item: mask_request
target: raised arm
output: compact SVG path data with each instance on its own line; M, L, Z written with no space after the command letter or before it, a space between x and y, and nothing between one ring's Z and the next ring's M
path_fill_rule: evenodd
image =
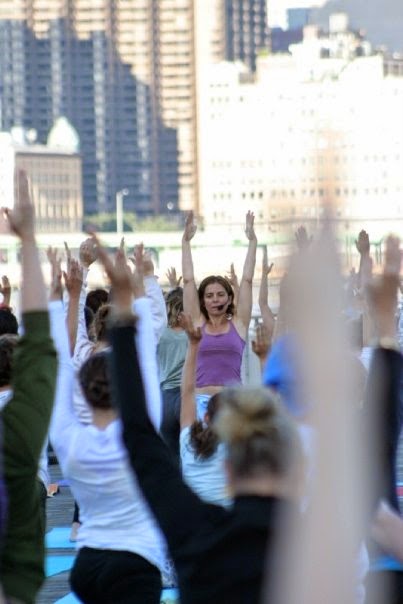
M267 334L271 339L274 331L275 323L275 318L268 302L268 277L274 267L273 263L268 264L267 246L265 245L263 248L262 271L261 282L259 292L259 305L264 327L267 331Z
M254 229L254 215L252 212L248 211L246 219L245 233L249 242L241 280L239 289L238 304L236 312L236 320L240 322L244 329L248 329L250 321L252 308L252 293L253 279L256 261L257 238Z
M180 422L181 430L190 425L196 420L196 410L195 391L196 373L197 355L202 335L200 327L194 327L191 317L183 314L180 318L180 324L187 334L189 343L183 369L181 389L181 399Z
M372 274L373 262L370 256L370 246L369 235L365 230L361 230L359 234L358 238L355 243L360 256L360 261L358 277L357 279L358 283L358 288L361 290L366 287L372 278Z
M67 271L64 274L65 283L68 294L67 326L68 332L71 356L73 356L76 347L77 337L80 323L80 341L84 341L88 340L87 332L86 328L84 335L85 319L84 315L85 295L85 288L83 282L83 270L77 261L73 260L69 264Z
M386 499L392 507L399 511L396 489L396 459L399 435L403 424L400 417L401 395L401 385L403 377L403 358L400 352L397 339L395 313L396 313L401 255L399 238L389 237L386 242L384 274L368 285L368 295L369 305L378 341L373 354L368 378L366 399L364 407L373 435L369 444L374 492L374 505L378 504L381 498Z
M169 267L166 273L166 276L168 280L169 285L169 289L170 291L179 287L181 287L180 286L182 280L182 276L177 277L177 275L175 267Z
M23 313L24 334L18 343L13 365L13 397L2 413L3 435L4 470L8 495L9 510L6 534L1 555L1 580L7 598L27 602L34 601L37 592L44 579L43 563L44 555L44 528L41 524L41 515L36 481L38 462L48 429L54 396L57 365L56 353L50 335L46 291L40 264L34 229L34 213L30 198L28 180L24 171L18 171L16 178L16 200L14 209L3 209L11 230L21 241L22 276L21 305Z
M143 276L147 269L147 256L144 254L143 245L138 245L135 250L134 261L135 269L131 283L134 300L132 306L134 314L137 316L136 344L138 349L142 351L139 359L146 396L148 414L152 422L155 429L159 431L161 422L162 412L162 404L160 387L154 377L158 372L156 349L155 317L151 298L146 294L146 280ZM124 255L119 259L122 263L122 271L126 261Z
M49 309L52 336L58 355L59 362L58 366L56 390L54 408L50 428L50 437L52 444L62 468L67 457L70 444L71 430L80 424L79 420L74 411L73 402L74 376L74 369L73 362L70 355L70 347L65 320L65 315L63 305L60 300L55 300L50 302Z
M123 424L123 439L128 451L130 462L146 499L168 542L170 551L174 558L178 549L193 538L194 528L199 526L205 513L206 505L184 484L176 464L172 460L169 450L157 433L148 415L143 385L144 377L141 372L134 336L135 330L134 317L131 311L132 281L123 266L114 266L101 246L99 256L111 281L114 293L115 312L114 319L115 323L110 334L113 349L111 363L114 386ZM156 372L150 376L158 385L158 376Z
M21 309L22 313L34 311L47 311L47 306L46 289L39 259L39 255L34 232L34 211L30 197L28 180L25 172L21 170L16 174L15 184L16 192L16 204L15 209L3 208L3 212L8 219L11 231L20 238L21 248L22 277L21 298Z
M225 277L226 279L230 284L233 290L234 294L234 298L233 303L236 308L238 303L239 289L239 283L237 275L235 271L234 265L235 264L231 263L229 273L228 271L228 276Z
M145 251L143 260L144 266L144 272L143 276L145 293L150 302L155 345L159 342L161 336L163 331L167 325L167 317L166 306L162 290L154 271L154 265L149 253Z
M195 323L199 324L201 320L201 316L199 300L194 274L193 262L190 242L196 233L197 227L194 221L194 216L192 211L186 216L185 227L182 239L182 264L183 286L183 300L184 312L189 315Z
M11 298L11 286L8 278L5 274L1 277L0 292L3 296L3 300L0 306L0 308L10 308Z

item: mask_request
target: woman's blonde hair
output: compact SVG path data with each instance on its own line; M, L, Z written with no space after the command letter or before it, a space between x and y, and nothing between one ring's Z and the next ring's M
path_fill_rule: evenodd
M227 445L227 457L235 475L239 477L250 477L269 472L277 477L282 477L292 472L298 463L302 455L300 439L295 422L284 409L278 396L275 392L268 389L258 388L228 388L219 393L219 409L214 421L214 428L220 440Z
M92 334L91 334L96 342L104 342L107 340L108 322L111 315L112 308L112 304L102 304L99 308L95 315L92 325Z
M166 298L167 318L168 326L172 328L179 326L179 318L183 310L183 289L180 287L178 287L173 290L167 294Z

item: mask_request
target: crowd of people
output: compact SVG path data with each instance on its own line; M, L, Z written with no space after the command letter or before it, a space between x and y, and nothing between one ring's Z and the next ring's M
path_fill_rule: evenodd
M368 234L361 230L356 243L360 261L358 270L342 278L331 217L327 215L312 241L303 227L297 230L294 254L280 284L280 305L275 315L268 302L269 263L267 246L262 246L262 267L258 302L261 316L251 346L261 365L262 379L259 388L242 383L241 366L250 331L257 246L253 212L246 213L247 253L239 282L232 264L229 276L211 275L199 281L193 267L191 242L198 229L192 212L186 216L182 241L182 276L173 268L168 271L169 289L163 291L154 272L154 262L140 243L128 259L123 239L113 258L94 233L82 242L77 259L66 246L64 263L57 250L49 249L50 287L45 286L35 234L33 210L26 173L20 170L15 177L15 209L3 209L4 219L21 244L21 317L16 317L10 308L10 282L4 276L0 289L0 407L1 411L0 518L0 602L32 604L44 580L44 537L46 528L47 454L49 441L75 499L71 539L77 543L77 555L69 578L73 593L85 604L158 604L163 586L177 586L181 603L362 604L403 603L403 523L398 505L396 459L403 414L402 318L399 314L401 251L398 237L385 238L383 267L375 277ZM102 264L109 286L88 291L88 274L95 261Z

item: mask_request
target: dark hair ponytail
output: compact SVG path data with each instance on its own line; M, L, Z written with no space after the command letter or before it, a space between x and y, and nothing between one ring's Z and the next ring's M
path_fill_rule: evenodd
M216 451L219 441L218 437L212 426L212 421L214 418L218 409L219 401L219 394L215 394L209 400L206 413L210 422L207 424L199 420L192 423L190 430L190 444L196 456L204 460L210 458Z
M190 443L194 451L196 456L202 459L207 459L213 455L217 448L218 444L218 438L210 425L206 425L201 421L195 421L190 428Z

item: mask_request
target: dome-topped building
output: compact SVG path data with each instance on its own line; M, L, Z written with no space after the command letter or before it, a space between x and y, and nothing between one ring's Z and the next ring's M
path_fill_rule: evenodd
M66 117L62 116L56 120L47 137L47 146L58 149L62 149L66 151L70 151L74 153L80 153L80 140L77 132L75 129Z

